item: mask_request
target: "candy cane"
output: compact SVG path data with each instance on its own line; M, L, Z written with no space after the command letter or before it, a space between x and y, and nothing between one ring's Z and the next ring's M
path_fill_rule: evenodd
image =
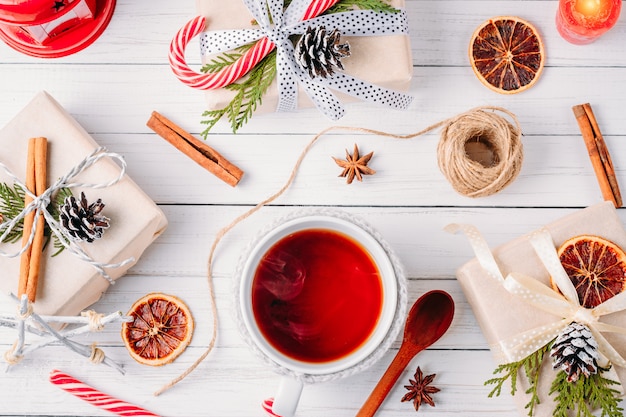
M204 90L220 88L230 84L243 76L261 61L276 46L266 38L259 39L253 47L246 52L234 63L224 68L216 73L199 73L191 69L187 64L185 60L185 49L191 39L203 31L205 27L206 18L202 16L198 16L190 21L181 28L172 41L170 45L169 60L170 65L175 75L185 84L191 87Z
M193 70L187 65L185 58L185 50L191 39L205 30L206 20L205 16L198 16L185 24L177 33L170 44L169 59L170 67L179 80L193 88L204 90L221 88L232 83L245 75L275 48L274 44L265 37L258 40L252 48L247 51L234 63L215 73L200 73ZM340 0L313 0L301 20L306 20L318 16Z
M307 20L317 16L324 12L329 8L342 0L320 0L318 1L312 1L304 15L302 20Z
M262 407L265 411L270 417L281 417L274 413L273 413L272 409L274 398L267 398L261 403Z
M71 376L57 370L53 370L50 375L50 382L71 394L97 407L120 416L147 417L159 417L158 415L134 405L122 401L98 391L91 386L87 385Z

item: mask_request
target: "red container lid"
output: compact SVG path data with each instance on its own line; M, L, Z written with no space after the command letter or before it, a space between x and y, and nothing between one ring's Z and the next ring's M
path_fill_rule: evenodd
M77 0L0 0L0 22L13 24L38 25L51 21L58 17L61 10L65 13L81 2Z
M24 28L45 23L63 14L82 2L78 0L73 0L72 3L57 13L52 6L62 1L49 0L45 1L39 0L18 1L0 0L0 39L14 49L27 55L43 58L57 58L69 55L79 51L90 45L103 33L113 14L117 0L90 0L95 2L95 18L88 20L62 35L43 45L37 43L31 36L27 34ZM24 16L33 16L22 12L26 9L20 9L20 14L7 12L7 4L11 4L14 10L19 10L18 4L28 5L28 11L36 4L40 6L45 3L46 7L46 13L38 13L40 20L17 23L8 23L10 15L15 19L28 19ZM49 14L51 9L53 13Z

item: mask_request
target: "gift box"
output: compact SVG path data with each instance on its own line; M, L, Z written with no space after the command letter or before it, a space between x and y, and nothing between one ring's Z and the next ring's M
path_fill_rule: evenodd
M26 175L26 158L29 138L42 136L48 138L48 186L58 178L62 177L99 147L86 131L46 92L41 92L0 131L0 160L23 183ZM117 263L133 257L133 261L121 267L105 269L112 280L119 278L136 262L144 251L167 227L167 219L155 203L125 174L119 182L111 186L98 189L74 187L69 190L78 198L83 190L89 202L101 199L105 206L101 214L110 219L110 227L104 231L103 237L91 243L83 242L79 244L86 254L95 261L103 263ZM56 249L50 241L43 253L34 312L47 315L75 315L98 300L110 284L94 267L66 249L52 258ZM104 157L72 179L76 183L107 183L120 176L121 168L112 158ZM19 279L20 259L0 256L0 292L16 294ZM16 253L21 249L21 243L1 243L3 252ZM13 182L4 170L0 170L0 181L12 187Z
M377 36L341 36L342 42L347 41L350 45L351 55L341 61L347 74L376 86L387 88L396 91L407 91L410 87L413 71L410 41L409 36L404 34ZM197 0L197 10L198 14L207 18L207 31L259 28L254 24L252 15L242 0L233 0L225 2L221 0ZM222 88L214 90L206 90L205 94L208 110L223 109L235 96L233 91ZM276 111L278 100L278 91L276 79L263 97L262 104L256 109L255 113L272 112ZM313 103L299 85L297 107L312 107ZM357 99L342 92L332 91L343 102L355 101ZM392 0L387 3L396 8L404 8L405 4L404 0ZM202 56L203 64L208 62L215 56Z
M498 364L515 362L508 354L506 346L526 332L554 323L561 318L532 306L519 295L511 292L481 265L477 257L458 269L456 275L459 282ZM567 240L578 235L595 235L611 241L622 248L626 248L626 233L614 207L610 201L574 213L545 226L557 249ZM530 241L532 232L491 250L491 252L504 278L509 274L522 274L535 279L550 288L550 275ZM555 404L553 397L548 394L557 371L552 369L552 360L546 353L537 386L540 403L535 410L534 416L552 416ZM528 415L528 409L524 409L530 398L525 392L529 385L524 375L518 375L518 389L514 398L519 407L521 415ZM600 317L600 321L617 326L623 327L626 322L626 311L619 311L614 313ZM613 347L623 356L626 352L626 339L615 334L602 333ZM623 384L626 380L626 368L613 366L607 377ZM509 381L503 386L503 392L508 392ZM540 346L532 346L531 351Z

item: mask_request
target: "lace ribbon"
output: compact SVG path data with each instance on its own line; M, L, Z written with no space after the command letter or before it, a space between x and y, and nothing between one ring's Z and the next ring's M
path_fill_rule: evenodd
M626 361L601 333L613 333L626 334L626 328L615 326L599 321L602 316L613 313L626 310L626 292L621 293L593 308L585 308L580 305L575 288L562 266L549 232L545 229L541 229L531 234L528 239L561 293L526 275L517 273L511 273L504 277L500 270L494 257L483 237L474 226L451 224L446 227L447 231L454 233L460 230L466 234L478 261L482 268L511 294L522 299L532 307L546 312L554 316L554 321L546 325L530 329L507 340L500 341L498 347L508 362L516 362L526 357L551 341L568 325L575 321L587 325L598 343L598 351L610 362L621 367L626 367Z
M227 51L254 41L265 43L269 41L270 45L262 50L265 55L276 46L277 50L277 81L279 96L277 111L282 112L295 110L297 106L297 84L301 85L307 95L321 112L333 120L341 118L345 112L343 107L330 89L336 90L359 99L377 103L398 109L407 109L413 98L409 95L376 86L343 73L338 72L326 78L318 77L312 79L296 62L293 45L289 37L292 35L303 34L309 26L325 26L330 29L338 28L343 35L354 36L376 36L408 33L408 18L405 10L395 13L380 13L369 10L361 10L317 16L329 7L323 1L293 0L285 10L283 0L242 0L258 23L260 29L248 29L204 32L201 36L201 54L206 55ZM331 5L336 2L325 2Z
M113 279L106 273L105 268L118 268L134 261L133 256L117 263L103 263L94 260L75 242L71 238L69 234L52 215L47 209L54 194L62 188L73 188L77 187L97 189L109 187L119 182L125 174L126 164L122 156L115 153L107 152L105 148L99 147L74 167L65 175L60 178L39 196L34 195L19 178L12 173L6 165L0 162L0 166L13 181L17 185L28 195L33 198L32 202L26 206L20 213L9 221L0 223L0 242L4 240L22 219L31 212L41 213L52 232L59 238L59 242L70 252L82 260L92 265L103 278L114 284ZM121 169L117 177L107 182L99 183L86 183L72 182L74 178L104 158L113 158L121 164ZM19 256L26 251L33 241L39 216L35 216L33 226L27 242L18 252L10 253L0 249L0 256L12 258Z

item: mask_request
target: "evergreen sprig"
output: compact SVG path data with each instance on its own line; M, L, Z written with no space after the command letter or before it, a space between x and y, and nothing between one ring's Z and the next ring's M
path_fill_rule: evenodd
M0 212L3 222L9 221L18 216L25 206L24 203L25 192L21 187L16 184L10 186L4 183L0 183ZM54 197L53 200L47 208L48 212L56 219L59 215L59 208L64 202L65 198L72 195L71 191L67 188L61 188ZM54 246L57 251L51 256L55 256L62 252L65 247L60 241L60 238L51 232L50 228L46 225L44 232L45 240L43 248L45 248L52 237ZM23 219L21 219L4 238L3 243L14 243L20 240L23 234Z
M221 54L214 58L208 63L201 68L201 72L206 73L216 73L225 68L233 64L252 47L255 43L250 43L245 45L235 48L233 52L226 52Z
M223 88L236 92L235 96L227 106L221 109L205 111L202 115L210 118L201 122L208 126L200 135L206 139L210 130L222 117L226 115L230 123L234 133L246 123L256 109L262 102L262 98L274 79L276 72L276 50L271 52L256 65L241 82L230 84Z
M4 183L0 183L0 213L4 222L16 217L24 208L24 190L17 185L10 186ZM23 231L23 222L19 222L4 238L3 242L8 243L15 243L21 239Z
M556 377L552 383L549 395L557 394L555 398L556 406L553 412L553 417L594 417L593 410L601 409L600 417L623 417L623 410L620 406L620 391L613 387L621 385L620 383L604 377L602 373L608 371L608 368L599 368L599 372L588 377L582 376L575 382L568 382L567 375L564 371L557 372ZM525 407L528 411L528 416L533 417L536 406L540 403L537 389L540 372L546 353L550 351L554 340L520 361L499 365L494 371L494 375L502 375L486 380L485 385L495 385L487 397L499 396L506 381L510 380L511 388L510 395L515 395L517 388L517 379L522 369L530 385L525 394L530 394L530 399Z
M620 402L620 391L612 387L620 385L618 382L605 378L602 374L609 370L604 368L599 368L599 372L588 377L581 375L579 379L575 382L568 382L567 377L567 373L560 371L551 386L550 395L557 393L555 400L556 406L553 412L553 417L570 417L572 411L576 417L594 417L593 410L601 409L601 417L623 417L623 409L619 406Z
M200 135L206 140L210 131L219 120L226 115L234 134L247 122L258 106L262 104L262 98L271 84L276 75L276 51L274 50L256 65L241 81L230 84L223 88L237 92L225 108L203 111L201 123L207 126ZM357 9L391 13L395 13L400 11L387 3L388 0L340 0L323 14L329 14L349 11ZM251 43L235 49L234 51L221 54L202 67L201 71L207 73L216 73L234 63L248 50L255 44ZM288 6L290 0L285 0L284 7Z
M376 12L395 13L400 12L400 9L395 8L383 0L342 0L327 10L327 14L352 11L356 9L367 10L371 10Z
M494 371L494 375L502 374L504 375L487 380L483 385L496 385L487 397L499 396L506 381L510 379L511 390L510 392L513 397L517 390L517 378L522 369L530 385L526 391L531 397L525 408L529 410L527 415L532 416L536 407L540 402L537 387L541 368L545 355L550 349L553 342L551 342L520 361L509 363L499 365Z
M60 189L55 196L54 200L48 208L48 210L54 219L58 219L60 215L60 208L65 202L65 198L72 196L72 193L70 189L65 187ZM63 236L58 236L52 233L49 227L44 228L44 233L47 237L46 246L49 241L51 235L53 239L53 246L56 250L52 255L52 257L56 256L62 252L69 243L69 241ZM61 241L62 239L65 243L65 246Z

